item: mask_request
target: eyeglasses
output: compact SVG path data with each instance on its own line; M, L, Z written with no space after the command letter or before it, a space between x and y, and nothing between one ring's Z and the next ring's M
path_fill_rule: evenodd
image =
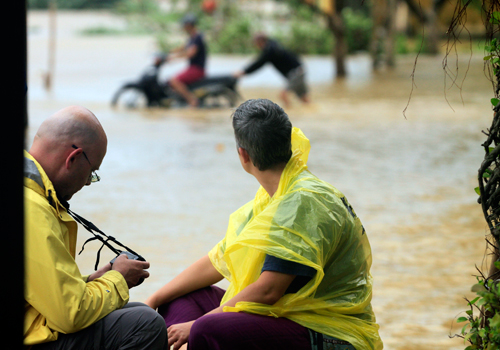
M93 183L100 181L100 176L95 172L97 171L92 171L92 172L89 176L88 182ZM87 156L85 152L82 149L82 152L84 156L89 163L92 168L92 165ZM71 146L75 149L79 149L80 148L75 145L73 145Z

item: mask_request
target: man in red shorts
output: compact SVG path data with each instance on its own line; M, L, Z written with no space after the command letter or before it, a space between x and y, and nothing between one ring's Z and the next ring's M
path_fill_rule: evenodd
M177 92L183 96L190 105L194 107L198 106L198 98L188 89L187 85L191 84L205 77L205 69L207 50L202 34L197 31L197 20L195 16L188 14L183 18L182 23L184 29L189 36L189 39L186 45L176 49L171 52L165 60L171 60L177 58L187 58L189 62L189 66L169 81L170 86Z

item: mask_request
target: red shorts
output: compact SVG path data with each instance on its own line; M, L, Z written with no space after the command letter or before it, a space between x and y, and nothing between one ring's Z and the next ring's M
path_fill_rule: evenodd
M189 67L177 75L175 78L183 83L187 85L195 82L205 77L205 70L198 66L194 65L190 65Z

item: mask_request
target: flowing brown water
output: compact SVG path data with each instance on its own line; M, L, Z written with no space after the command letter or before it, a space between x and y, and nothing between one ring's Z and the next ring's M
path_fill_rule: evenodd
M310 170L344 192L362 220L372 243L374 288L373 303L386 349L464 349L462 342L447 336L460 328L451 321L467 308L463 296L471 297L470 287L475 281L475 265L482 266L487 228L474 193L476 173L483 157L481 130L488 128L492 115L489 103L491 88L483 73L482 57L473 56L461 96L457 88L447 90L441 65L442 57L420 57L415 74L416 86L405 118L402 113L410 93L414 56L400 57L395 71L372 73L367 56L359 55L349 59L349 80L331 84L332 64L329 57L307 57L305 61L312 90L312 104L308 106L295 105L287 111L294 125L301 128L311 141ZM91 220L105 232L116 237L142 254L151 262L151 277L141 286L131 291L131 300L141 301L217 243L224 235L229 214L253 197L258 187L257 181L242 170L236 155L230 120L231 110L173 110L159 109L123 112L110 109L109 99L123 81L136 78L151 61L156 48L150 37L82 37L75 34L75 30L100 24L120 26L121 20L104 13L59 13L56 70L53 92L43 91L41 76L47 63L47 13L29 13L29 110L28 149L35 131L44 118L70 104L85 105L99 117L108 135L108 152L99 172L102 180L77 194L72 201L74 211ZM276 100L282 80L270 67L242 80L240 86L244 98L264 97ZM248 62L251 57L217 56L210 59L209 74L230 73ZM83 273L91 273L98 244L91 242L77 259ZM467 67L469 53L459 56L461 79ZM165 67L163 75L169 76L183 65L179 63ZM89 235L82 228L79 239L79 247ZM111 257L106 252L103 261Z

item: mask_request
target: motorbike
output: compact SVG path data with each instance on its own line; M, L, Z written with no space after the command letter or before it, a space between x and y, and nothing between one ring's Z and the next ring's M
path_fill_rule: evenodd
M188 106L187 101L178 93L171 88L168 83L162 85L158 79L161 63L156 63L147 68L138 80L126 83L119 88L114 95L111 102L113 107L132 109L140 108L159 107L164 107L171 108ZM197 97L199 101L199 107L204 108L214 108L235 107L237 102L241 97L237 90L237 78L230 75L222 75L220 76L208 77L188 85L188 87Z

